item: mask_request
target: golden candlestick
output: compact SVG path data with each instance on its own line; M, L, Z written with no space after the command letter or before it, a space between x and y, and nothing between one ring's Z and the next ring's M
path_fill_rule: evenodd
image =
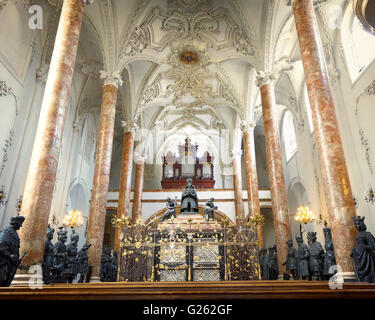
M311 210L309 208L302 205L297 209L297 213L296 214L295 219L297 222L306 224L310 222L313 222L315 219L313 215Z

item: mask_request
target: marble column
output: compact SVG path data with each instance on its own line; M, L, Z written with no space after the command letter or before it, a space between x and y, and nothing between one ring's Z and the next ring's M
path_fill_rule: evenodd
M96 152L95 166L90 206L90 211L87 228L87 235L86 242L92 245L88 252L89 263L93 268L92 275L93 281L98 280L101 261L106 213L112 153L113 137L114 133L115 117L118 88L122 83L120 75L116 73L101 72L101 77L104 81L104 85L103 92Z
M249 216L256 216L260 215L259 193L256 163L255 150L254 134L254 130L256 123L249 121L243 121L242 124L243 137L244 149L245 162L246 174L246 182L248 197L248 202ZM260 249L263 247L263 241L262 226L258 224L257 228L257 232Z
M270 185L272 200L272 206L275 234L275 239L277 248L279 269L279 275L284 273L285 267L282 265L286 260L288 249L285 241L292 239L290 223L290 216L288 206L288 201L284 173L282 162L282 151L281 147L277 112L276 107L273 84L271 83L274 79L271 74L261 73L259 71L256 83L260 88L264 123L267 157L268 170Z
M124 127L124 133L123 142L121 175L117 216L119 219L123 216L130 217L130 200L131 188L132 172L133 162L134 140L134 132L137 128L136 122L122 122L122 126ZM120 253L120 235L121 231L120 228L116 228L114 243L114 250Z
M39 118L38 126L36 134L23 195L23 203L21 213L26 219L20 231L21 245L21 253L28 252L19 269L26 269L30 266L41 262L43 257L44 243L55 183L63 130L70 100L70 93L76 58L84 9L84 0L65 0L63 4L48 76Z
M242 179L241 164L241 160L242 150L232 150L232 154L233 160L232 158L233 172L233 182L235 202L236 225L241 225L245 223L245 218L244 205L242 195Z
M353 264L350 254L355 244L355 231L352 219L356 214L354 202L347 169L332 96L319 31L315 14L313 0L299 0L293 2L293 10L300 47L310 104L315 136L318 150L324 192L328 208L329 224L331 228L337 263L347 275L352 274L353 270Z
M136 166L135 178L134 195L133 199L132 218L132 223L135 224L139 218L143 217L142 216L142 200L143 190L144 176L145 162L145 158L137 155L135 158Z

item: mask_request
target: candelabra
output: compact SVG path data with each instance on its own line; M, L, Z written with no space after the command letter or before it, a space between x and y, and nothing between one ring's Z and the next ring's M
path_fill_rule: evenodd
M6 201L7 196L4 190L4 186L2 186L0 190L0 204L6 205L7 203L7 199Z
M297 222L306 224L310 222L313 222L315 219L313 215L311 210L307 207L303 205L298 208L297 207L297 212L295 218L295 219Z
M265 219L263 215L259 214L260 215L250 216L249 219L248 223L251 227L252 226L264 225L265 221Z
M359 201L358 198L354 197L353 199L356 210L357 209L359 205Z
M82 213L74 208L74 209L68 212L65 216L62 223L66 227L71 227L72 229L82 226L82 225L84 221L82 214Z
M20 198L17 199L16 205L16 209L17 213L21 213L20 212L22 208L22 205L23 197L21 194Z
M375 200L375 193L372 187L370 187L366 195L365 200L368 204L369 203L373 204Z
M297 212L295 218L296 221L300 223L300 231L301 237L303 232L302 227L302 223L306 224L305 225L310 222L313 222L315 219L313 215L311 210L303 205L298 208L297 207Z

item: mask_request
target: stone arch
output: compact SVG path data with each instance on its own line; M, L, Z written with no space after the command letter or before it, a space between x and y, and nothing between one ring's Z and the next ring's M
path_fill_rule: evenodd
M67 209L66 211L68 212L73 209L75 209L81 212L84 219L84 223L81 227L77 228L77 232L79 236L79 247L83 247L85 240L87 223L89 215L89 200L90 194L88 190L86 182L82 179L77 177L72 182L68 190Z

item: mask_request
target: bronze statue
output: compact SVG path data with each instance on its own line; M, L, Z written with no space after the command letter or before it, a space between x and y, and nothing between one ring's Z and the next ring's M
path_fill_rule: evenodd
M288 248L287 258L285 262L282 264L286 266L286 270L288 270L290 271L292 275L294 280L298 280L298 256L297 251L293 246L293 240L291 239L286 242L286 243L289 249Z
M80 276L78 281L79 283L83 283L85 279L85 276L87 280L88 263L88 260L87 251L91 246L91 244L85 244L78 253L78 273L80 273Z
M269 257L267 253L267 248L262 248L260 251L260 256L259 260L260 266L261 276L262 280L270 280L269 274L268 263Z
M308 279L311 280L310 274L309 263L308 264L309 258L309 252L308 248L306 244L304 244L302 235L298 236L297 234L296 238L296 241L298 245L298 274L301 279L304 280Z
M23 258L19 259L19 255L20 239L17 232L21 227L25 219L23 216L15 216L11 218L10 226L7 227L0 231L0 287L9 287L14 278L16 271Z
M55 230L48 225L47 231L46 234L46 238L44 248L44 252L42 266L43 276L43 280L44 284L50 284L51 278L51 273L50 275L52 264L53 266L54 251L54 247L51 240L53 239L54 234Z
M51 269L51 270L53 277L53 282L65 282L65 280L62 274L65 268L66 264L67 252L65 243L67 240L67 231L62 228L64 227L59 227L60 230L57 232L58 236L58 241L55 243L54 248L54 254L53 265Z
M212 196L206 203L204 210L204 217L206 221L215 220L214 216L216 208L218 207L214 205L214 199Z
M113 270L111 253L111 249L107 247L103 249L103 251L101 259L100 276L100 280L103 282L111 282L113 278Z
M112 262L112 271L111 280L112 282L116 282L117 281L118 269L118 255L117 251L113 251Z
M323 230L325 237L325 243L324 247L326 252L324 256L323 267L323 276L325 280L329 280L330 278L334 273L329 271L331 267L332 266L336 265L333 242L332 238L331 229L327 227L326 226Z
M355 227L359 232L356 236L356 247L352 251L351 256L354 262L354 268L356 276L359 282L364 282L375 283L375 238L370 232L366 232L367 228L364 222L365 217L357 216L353 218Z
M72 283L78 272L78 266L79 268L77 255L78 253L78 247L77 247L79 239L79 235L75 233L75 232L74 228L72 231L70 244L66 246L66 264L64 272L64 274L66 278L68 283Z
M312 276L316 275L318 281L319 280L323 280L323 264L324 250L321 245L317 240L316 232L308 232L309 249L310 259L309 263L311 275Z
M278 278L279 272L277 256L277 252L276 245L275 245L272 247L268 248L269 254L268 266L269 274L269 279L272 280L277 280Z
M167 209L162 218L161 222L165 222L164 221L169 219L173 216L175 219L176 217L176 211L177 201L176 197L174 201L172 201L170 197L169 198L168 196L166 206L167 204Z
M198 213L198 200L196 190L193 184L192 185L192 180L193 179L189 178L187 180L187 184L184 189L182 193L181 204L181 208L180 212L183 213Z

